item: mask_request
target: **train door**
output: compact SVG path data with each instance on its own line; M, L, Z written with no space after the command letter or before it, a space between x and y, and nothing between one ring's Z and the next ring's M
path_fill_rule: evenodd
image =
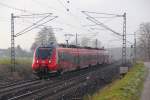
M80 69L80 54L78 49L78 47L76 51L78 52L76 52L77 54L75 58L76 60L77 69Z
M63 50L61 53L61 66L63 70L64 72L65 70L65 56Z

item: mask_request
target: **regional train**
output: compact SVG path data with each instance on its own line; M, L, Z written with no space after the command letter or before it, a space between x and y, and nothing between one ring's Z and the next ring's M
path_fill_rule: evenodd
M63 45L56 46L52 45L48 46L41 46L36 48L34 52L32 67L33 72L40 78L41 78L44 76L48 76L52 74L52 73L56 73L61 74L65 72L72 71L79 69L88 68L86 67L93 66L99 64L109 64L111 63L111 59L109 53L103 48L98 48L82 47L78 47L74 46L70 47L66 47Z

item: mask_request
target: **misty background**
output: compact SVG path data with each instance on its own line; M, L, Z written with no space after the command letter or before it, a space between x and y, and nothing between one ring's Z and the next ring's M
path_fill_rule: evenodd
M0 13L1 11L0 18L0 51L1 57L7 57L9 56L10 44L10 17L11 13L14 13L14 15L27 15L33 13L54 13L51 15L59 17L50 22L44 25L53 27L53 32L55 36L58 43L66 43L66 39L65 34L71 34L74 36L69 37L69 43L74 43L75 39L75 35L77 32L78 36L78 40L80 41L79 45L85 44L81 42L86 38L90 40L88 45L92 45L92 41L94 43L95 39L98 39L99 43L98 44L99 47L109 48L108 50L113 54L115 59L121 57L121 53L122 41L121 39L116 41L113 41L119 38L113 34L113 33L106 30L97 30L92 28L102 29L98 26L99 27L85 26L94 24L92 23L86 19L86 16L80 11L92 11L104 13L109 13L122 15L125 11L127 14L127 34L132 34L138 30L140 26L140 24L146 22L150 22L150 15L149 11L150 7L150 1L148 0L41 0L43 1L37 0L0 0ZM17 56L31 56L31 50L32 46L36 40L38 34L41 30L42 29L38 28L31 31L16 38L15 37L16 50ZM17 33L36 22L40 18L25 19L27 18L22 18L18 19L15 19L15 33ZM107 25L114 30L120 33L122 33L122 27L123 19L121 18L116 18L112 19L99 19L99 20ZM131 54L131 48L131 44L127 43L127 52L129 58ZM130 36L127 36L127 40L133 43L134 39L132 35L128 35ZM116 52L117 50L117 54L116 56Z

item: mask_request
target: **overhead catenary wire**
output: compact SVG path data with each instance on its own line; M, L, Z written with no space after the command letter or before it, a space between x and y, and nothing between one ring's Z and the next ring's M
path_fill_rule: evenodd
M63 2L60 1L62 0L56 0L68 11L70 10L65 6Z
M43 27L50 28L50 27L56 31L60 31L64 29L63 28L57 27L51 27L51 25L45 25L41 24L43 25L36 24L40 26L36 28L42 29ZM28 23L35 24L35 23L28 20L23 20ZM39 27L42 26L42 28ZM54 17L54 16L53 15L53 17Z
M42 17L48 15L52 15L52 13L40 13L42 14L38 13L32 13L34 14L26 15L21 15L17 16L16 14L15 18L34 18L39 17L37 18Z
M95 23L96 24L101 26L114 33L119 36L123 36L121 34L113 30L104 24L100 22L95 19L91 18L88 17L87 19Z
M111 18L116 18L118 16L112 16L110 17L93 17L96 18L106 19Z
M64 14L62 10L58 10L48 5L46 4L48 3L44 3L37 0L31 0L34 2L39 5L43 7L43 6L52 10L55 10L56 11ZM78 22L80 27L81 27L83 28L78 28L78 29L86 31L90 31L84 27L79 20L79 18L78 20L76 15L75 17L75 15L71 13L71 12L70 10L67 14L70 16L72 16L76 21L77 19L77 23ZM66 25L70 27L75 28L76 27L77 29L77 27L66 22L65 23ZM62 5L61 3L62 7L65 7ZM58 2L60 3L59 0ZM92 32L91 30L90 32Z
M112 19L113 18L118 18L116 17L111 17L111 19L109 17L109 19L104 21L103 23L107 23L113 20ZM91 24L89 25L81 25L84 27L97 26L97 24ZM106 16L105 18L107 18ZM94 18L95 18L95 17L94 16ZM97 16L97 18L98 18L98 17Z
M96 24L97 25L99 25L104 28L114 33L119 36L122 36L121 33L117 32L110 28L106 25L95 18L112 18L123 17L123 15L114 14L102 13L93 12L85 11L80 11L88 17L85 18ZM111 14L111 17L94 17L89 15L88 13L101 14L105 15L109 15L110 16Z
M89 15L89 14L86 13L94 13L94 12L88 12L88 11L81 11L82 13L85 14L87 17L86 17L87 19L96 24L96 25L99 25L104 28L116 34L116 35L118 35L118 36L122 36L121 33L119 33L108 27L109 27L104 24L96 19L95 19L96 18ZM114 14L107 14L107 15L114 15ZM116 17L119 16L120 17L121 15L118 15ZM99 14L99 13L97 13L95 12L96 14ZM101 13L100 14L101 14ZM106 14L106 13L105 13Z
M89 15L91 14L88 13L102 14L102 13L92 12L82 11L82 13L86 15L88 20L102 27L103 27L108 30L119 36L123 37L122 40L123 40L122 45L123 45L122 48L122 65L125 66L126 66L126 40L127 42L126 37L126 13L125 13L122 15L116 15L115 13L116 17L123 17L123 34L121 34L113 30L101 22L94 17ZM114 14L109 14L103 13L103 14L109 15L113 15Z
M94 18L96 17L94 17L89 15L88 13L100 14L113 16L114 18L117 17L124 17L124 15L113 14L103 13L92 12L86 11L80 11L87 16L86 18L92 22L97 25L99 25L104 28L114 33L118 36L122 36L121 37L117 37L117 38L121 38L123 35L120 34L122 33L119 33L113 30L95 18L97 18L99 17ZM132 44L133 44L133 43L127 40L126 39L127 43ZM106 17L105 16L105 18L106 18ZM108 18L109 18L109 17L108 16Z
M58 17L59 16L49 16L52 14L49 14L43 18L37 21L37 22L30 26L24 29L18 33L16 35L14 32L14 18L22 18L18 16L14 16L12 12L11 17L11 62L12 70L10 71L15 72L15 63L16 65L15 58L15 37L17 37L30 31L40 26L41 25L42 25L49 22ZM42 21L47 18L50 17L54 17L43 22ZM38 24L39 23L41 24Z
M44 3L37 0L32 0L32 2L36 3L36 4L41 6L41 5L52 10L58 11L61 12L64 10L58 10L53 7L52 7L48 5L46 4L48 3Z
M33 13L31 11L18 8L14 7L4 3L0 2L0 6L1 6L11 9L19 11L26 13L31 13L29 14Z
M108 15L112 15L118 17L123 17L123 15L114 14L104 13L93 12L87 11L81 11L83 12L87 13L85 12L90 13L99 14Z
M116 37L120 39L123 36L121 35L122 34L115 31L105 25L105 24L102 23L103 23L97 20L96 18L99 18L99 17L97 17L95 18L95 17L93 17L86 13L104 14L104 15L111 15L112 16L113 15L113 17L112 18L116 18L116 17L123 17L123 15L117 15L117 14L108 14L108 13L97 13L97 12L82 11L82 13L84 13L87 16L86 18L96 24L95 25L91 25L91 26L96 26L96 25L99 25L102 26L104 28L116 34L116 35L121 36L121 37ZM133 43L127 40L127 43L129 43L129 44L133 44ZM102 18L111 18L111 17L102 17ZM100 17L101 18L101 17ZM90 26L90 25L89 25Z
M40 22L49 17L51 14L48 15L41 19L36 22L30 26L17 33L15 36L16 36L21 33L22 33L32 27L36 25Z
M38 25L31 28L29 28L29 29L15 35L15 37L19 36L28 32L34 29L39 27L40 26L49 22L58 17L59 16L54 16L53 18L46 21L40 24L38 24ZM37 24L37 23L36 22L36 24Z

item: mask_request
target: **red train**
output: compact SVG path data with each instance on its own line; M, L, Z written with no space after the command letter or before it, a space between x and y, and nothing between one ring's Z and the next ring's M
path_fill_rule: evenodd
M77 69L81 69L89 66L89 65L104 64L108 64L112 61L110 61L110 57L107 51L103 49L85 48L80 48L82 47L76 48L78 47L67 48L58 46L49 46L45 47L39 47L35 49L32 66L33 71L37 76L41 77L51 75L51 73L61 73L69 71L72 71Z

